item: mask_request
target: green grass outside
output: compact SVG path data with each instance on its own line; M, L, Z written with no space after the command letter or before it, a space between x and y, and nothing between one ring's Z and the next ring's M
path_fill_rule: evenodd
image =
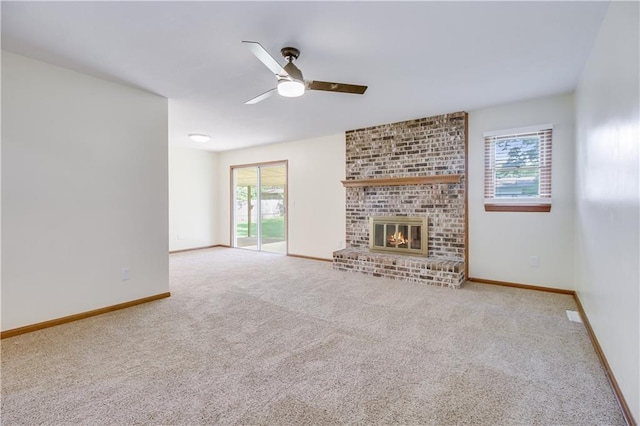
M284 217L276 217L278 218L263 219L262 224L262 234L264 239L269 239L284 240L285 234ZM236 235L240 238L249 236L247 234L248 222L242 222L237 224L236 231ZM256 236L257 230L257 224L252 222L251 227L251 236Z

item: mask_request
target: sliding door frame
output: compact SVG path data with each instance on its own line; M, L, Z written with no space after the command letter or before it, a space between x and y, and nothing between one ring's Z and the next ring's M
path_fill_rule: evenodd
M235 194L234 169L253 167L266 167L271 166L284 165L285 169L285 198L284 202L285 210L285 235L286 249L284 255L288 255L289 251L289 229L288 225L289 221L289 213L288 202L289 198L288 193L288 160L278 160L280 161L275 161L252 163L233 165L230 166L230 224L229 247L233 247L236 248L234 244L235 226L235 204L234 206ZM262 190L260 185L259 192ZM262 238L262 234L258 237ZM261 223L261 218L258 219Z

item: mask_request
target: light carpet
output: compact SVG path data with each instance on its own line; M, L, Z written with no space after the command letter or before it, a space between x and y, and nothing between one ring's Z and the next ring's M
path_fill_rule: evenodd
M216 248L170 256L171 298L7 339L2 341L2 425L67 424L97 425L118 424L183 425L226 424L274 424L569 425L621 425L625 423L582 323L569 322L564 311L577 309L571 296L471 283L457 290L334 271L329 263L235 249Z

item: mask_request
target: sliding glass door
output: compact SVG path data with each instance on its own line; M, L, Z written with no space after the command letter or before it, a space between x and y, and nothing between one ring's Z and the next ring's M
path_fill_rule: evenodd
M286 212L287 202L287 162L276 162L238 166L232 166L233 187L232 202L233 207L232 228L232 242L234 247L285 254L287 253L287 216Z
M233 168L234 192L234 198L233 203L234 207L233 227L234 231L233 246L236 247L258 250L258 218L256 205L258 182L258 167Z

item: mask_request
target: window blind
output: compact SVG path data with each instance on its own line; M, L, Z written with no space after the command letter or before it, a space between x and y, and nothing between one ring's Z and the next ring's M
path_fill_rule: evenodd
M527 199L551 199L552 125L546 125L509 132L492 132L484 135L485 145L485 166L484 193L485 199L512 201Z

